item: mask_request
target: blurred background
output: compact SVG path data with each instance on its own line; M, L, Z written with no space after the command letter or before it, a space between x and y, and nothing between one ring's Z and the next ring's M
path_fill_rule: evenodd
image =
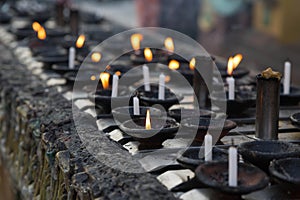
M257 69L262 70L269 66L274 68L279 71L283 71L283 63L288 57L294 64L293 82L299 84L300 82L297 77L300 73L300 38L300 12L297 10L300 6L300 0L171 0L97 0L81 1L77 0L76 2L81 9L100 14L124 26L129 28L149 26L156 26L168 28L176 30L188 35L199 42L206 50L212 54L226 58L235 54L240 53L244 55L244 62L249 66Z

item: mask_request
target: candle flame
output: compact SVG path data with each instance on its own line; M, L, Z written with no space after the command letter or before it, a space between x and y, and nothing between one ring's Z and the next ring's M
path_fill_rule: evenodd
M99 52L94 52L93 54L92 52L91 59L93 62L99 62L100 61L102 56L101 55Z
M242 54L236 54L233 58L233 69L236 69L242 60L243 58Z
M93 75L89 78L93 81L97 80L96 79L96 76L94 75Z
M138 33L134 34L131 36L131 44L134 50L136 51L140 49L140 43L143 38L143 35Z
M196 60L197 59L193 58L190 60L189 67L192 71L193 70L195 69L196 61Z
M103 89L108 89L109 85L109 82L110 74L106 72L102 72L101 74L100 72L100 78L102 85Z
M171 78L168 74L166 77L165 75L165 81L166 83L170 82Z
M152 52L150 48L146 48L144 49L144 53L145 59L149 62L151 62L153 58L153 56Z
M78 48L82 48L85 42L85 35L81 34L78 38L76 42L76 47Z
M176 60L171 60L169 63L168 67L170 67L168 68L172 70L176 70L180 67L180 63Z
M233 72L234 68L233 57L229 57L227 67L227 71L228 75L230 75L231 76Z
M151 128L151 124L150 111L151 110L147 109L146 116L146 121L145 128L146 130L150 130Z
M115 73L117 76L121 76L121 72L120 71L116 71Z
M164 42L165 47L168 51L173 53L175 48L174 45L173 39L171 37L167 37Z
M37 36L38 34L38 39L43 40L45 40L47 36L45 29L42 27L40 27L39 31L38 29L38 33Z
M37 32L43 27L37 22L33 22L32 25L32 29L36 32Z

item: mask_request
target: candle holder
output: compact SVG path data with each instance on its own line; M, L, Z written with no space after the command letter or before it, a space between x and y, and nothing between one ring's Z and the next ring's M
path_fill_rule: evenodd
M120 79L122 79L122 84L131 85L134 83L135 83L143 78L143 72L142 70L138 68L134 68L130 66L126 65L122 65L115 64L111 65L105 71L109 73L111 76L111 77L116 73L120 73ZM126 74L129 70L130 70L130 73Z
M228 99L228 92L226 92L226 100L222 92L212 92L210 96L210 98L214 103L217 107L222 107L226 102L227 107L226 114L231 117L234 116L238 116L245 111L251 107L254 107L256 102L256 92L250 91L246 91L239 90L235 91L235 99L233 100Z
M165 98L164 100L158 99L159 87L159 85L157 84L151 84L150 86L150 90L152 91L145 91L143 87L138 88L136 92L139 97L141 104L142 105L146 106L150 106L150 107L156 104L159 104L164 107L165 110L167 110L172 106L179 103L183 98L182 96L178 95L177 96L169 89L165 87Z
M135 64L139 64L139 65L143 64L152 63L164 63L166 64L168 59L167 54L164 50L151 48L152 53L153 57L151 61L147 61L144 55L144 49L139 49L141 50L131 52L130 55L130 60Z
M77 72L76 70L74 71L67 72L62 76L67 80L66 84L71 85L73 85L75 81L80 82L80 84L85 85L83 86L92 85L94 81L92 80L91 79L92 76L99 73L92 70L87 70L83 71L81 75L77 77Z
M116 107L122 107L129 104L129 106L132 106L132 97L128 95L129 93L126 89L125 87L119 87L119 93L117 97L111 97L112 93L112 89L108 89L98 90L95 92L90 93L88 94L88 98L93 101L94 100L97 107L100 107L103 111L104 113L101 114L107 114L111 113L112 100L113 102L113 106ZM129 99L129 103L128 101Z
M199 116L203 118L213 118L217 115L212 111L203 109L201 109L197 111L195 109L191 109L180 108L176 109L171 109L168 111L168 115L173 118L177 121L179 122L184 119L189 118L192 116Z
M138 115L134 115L134 110L133 106L126 106L122 107L114 108L112 111L112 113L116 122L120 124L125 122L126 121L144 117L145 119L147 110L149 110L151 114L152 117L158 118L162 116L162 111L156 108L140 106L140 114Z
M81 65L77 64L75 64L73 69L69 68L70 67L66 64L53 64L51 67L51 69L57 73L64 75L65 74L69 72L76 72L74 73L78 72L79 69Z
M192 131L197 131L197 133L194 139L193 144L194 145L201 145L204 140L205 135L206 135L209 128L210 128L210 134L214 136L214 134L219 137L218 140L219 140L223 137L228 134L230 130L236 128L237 124L234 122L230 120L225 120L224 125L220 124L221 120L214 118L212 119L199 117L201 118L190 117L192 118L187 118L182 120L181 123L182 126L187 129L187 136L189 136L189 132ZM219 134L220 132L221 130L221 134Z
M161 148L164 141L168 139L172 139L175 135L178 130L179 126L179 125L174 119L170 118L161 118L151 117L151 121L152 127L149 131L145 129L146 118L142 117L127 121L120 125L120 129L125 133L131 136L141 144L137 147L141 150L142 149L154 149Z
M242 156L244 160L249 162L265 171L266 172L268 172L268 168L270 163L273 159L279 159L289 157L300 157L300 146L298 145L286 142L278 141L251 141L253 142L248 142L240 144L239 148L239 152Z
M254 166L243 163L238 163L238 178L237 176L238 184L235 188L228 185L228 162L222 162L211 162L202 164L197 168L195 172L197 177L199 181L208 186L226 193L234 194L238 194L238 195L250 193L264 188L268 185L269 181L268 177L263 171L258 168Z
M281 87L280 100L280 105L283 106L287 106L298 105L300 101L300 89L299 87L295 87L291 86L290 89L290 94L283 94L283 87Z
M54 64L66 64L68 61L68 56L64 54L44 53L42 54L41 54L36 57L35 56L36 61L41 62L43 62L44 66L44 69L51 69L51 66Z
M204 147L189 147L189 148L179 151L177 157L177 162L184 167L192 170L193 171L201 164L205 163L204 156ZM227 150L214 147L213 146L212 153L213 157L212 158L213 160L209 162L225 161L228 161L228 155ZM201 158L199 158L199 153L201 150Z
M300 127L300 113L295 113L290 116L290 120L292 121L292 124L297 125L295 126Z
M280 183L286 183L290 186L294 187L299 188L300 182L300 158L283 158L285 159L276 160L272 161L269 167L269 171L272 176Z

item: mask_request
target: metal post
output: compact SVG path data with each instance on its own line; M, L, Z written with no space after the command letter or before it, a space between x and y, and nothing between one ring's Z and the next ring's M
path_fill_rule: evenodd
M257 88L256 111L256 137L261 139L268 140L278 140L278 125L279 117L280 95L280 79L276 78L271 78L267 79L263 77L260 73L257 77Z

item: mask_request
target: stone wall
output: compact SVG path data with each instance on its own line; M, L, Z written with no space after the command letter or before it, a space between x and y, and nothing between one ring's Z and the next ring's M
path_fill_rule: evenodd
M128 174L108 167L94 158L87 150L77 134L77 130L84 131L97 139L100 152L103 145L112 152L118 147L105 136L90 119L90 115L77 111L74 116L79 118L83 122L76 130L72 118L72 103L64 98L55 87L44 84L38 77L34 75L23 65L14 60L15 57L7 47L0 43L0 90L1 94L0 115L1 163L8 172L13 184L14 188L20 199L89 199L160 199L174 199L175 197L150 174ZM132 156L124 149L124 154L128 157Z

